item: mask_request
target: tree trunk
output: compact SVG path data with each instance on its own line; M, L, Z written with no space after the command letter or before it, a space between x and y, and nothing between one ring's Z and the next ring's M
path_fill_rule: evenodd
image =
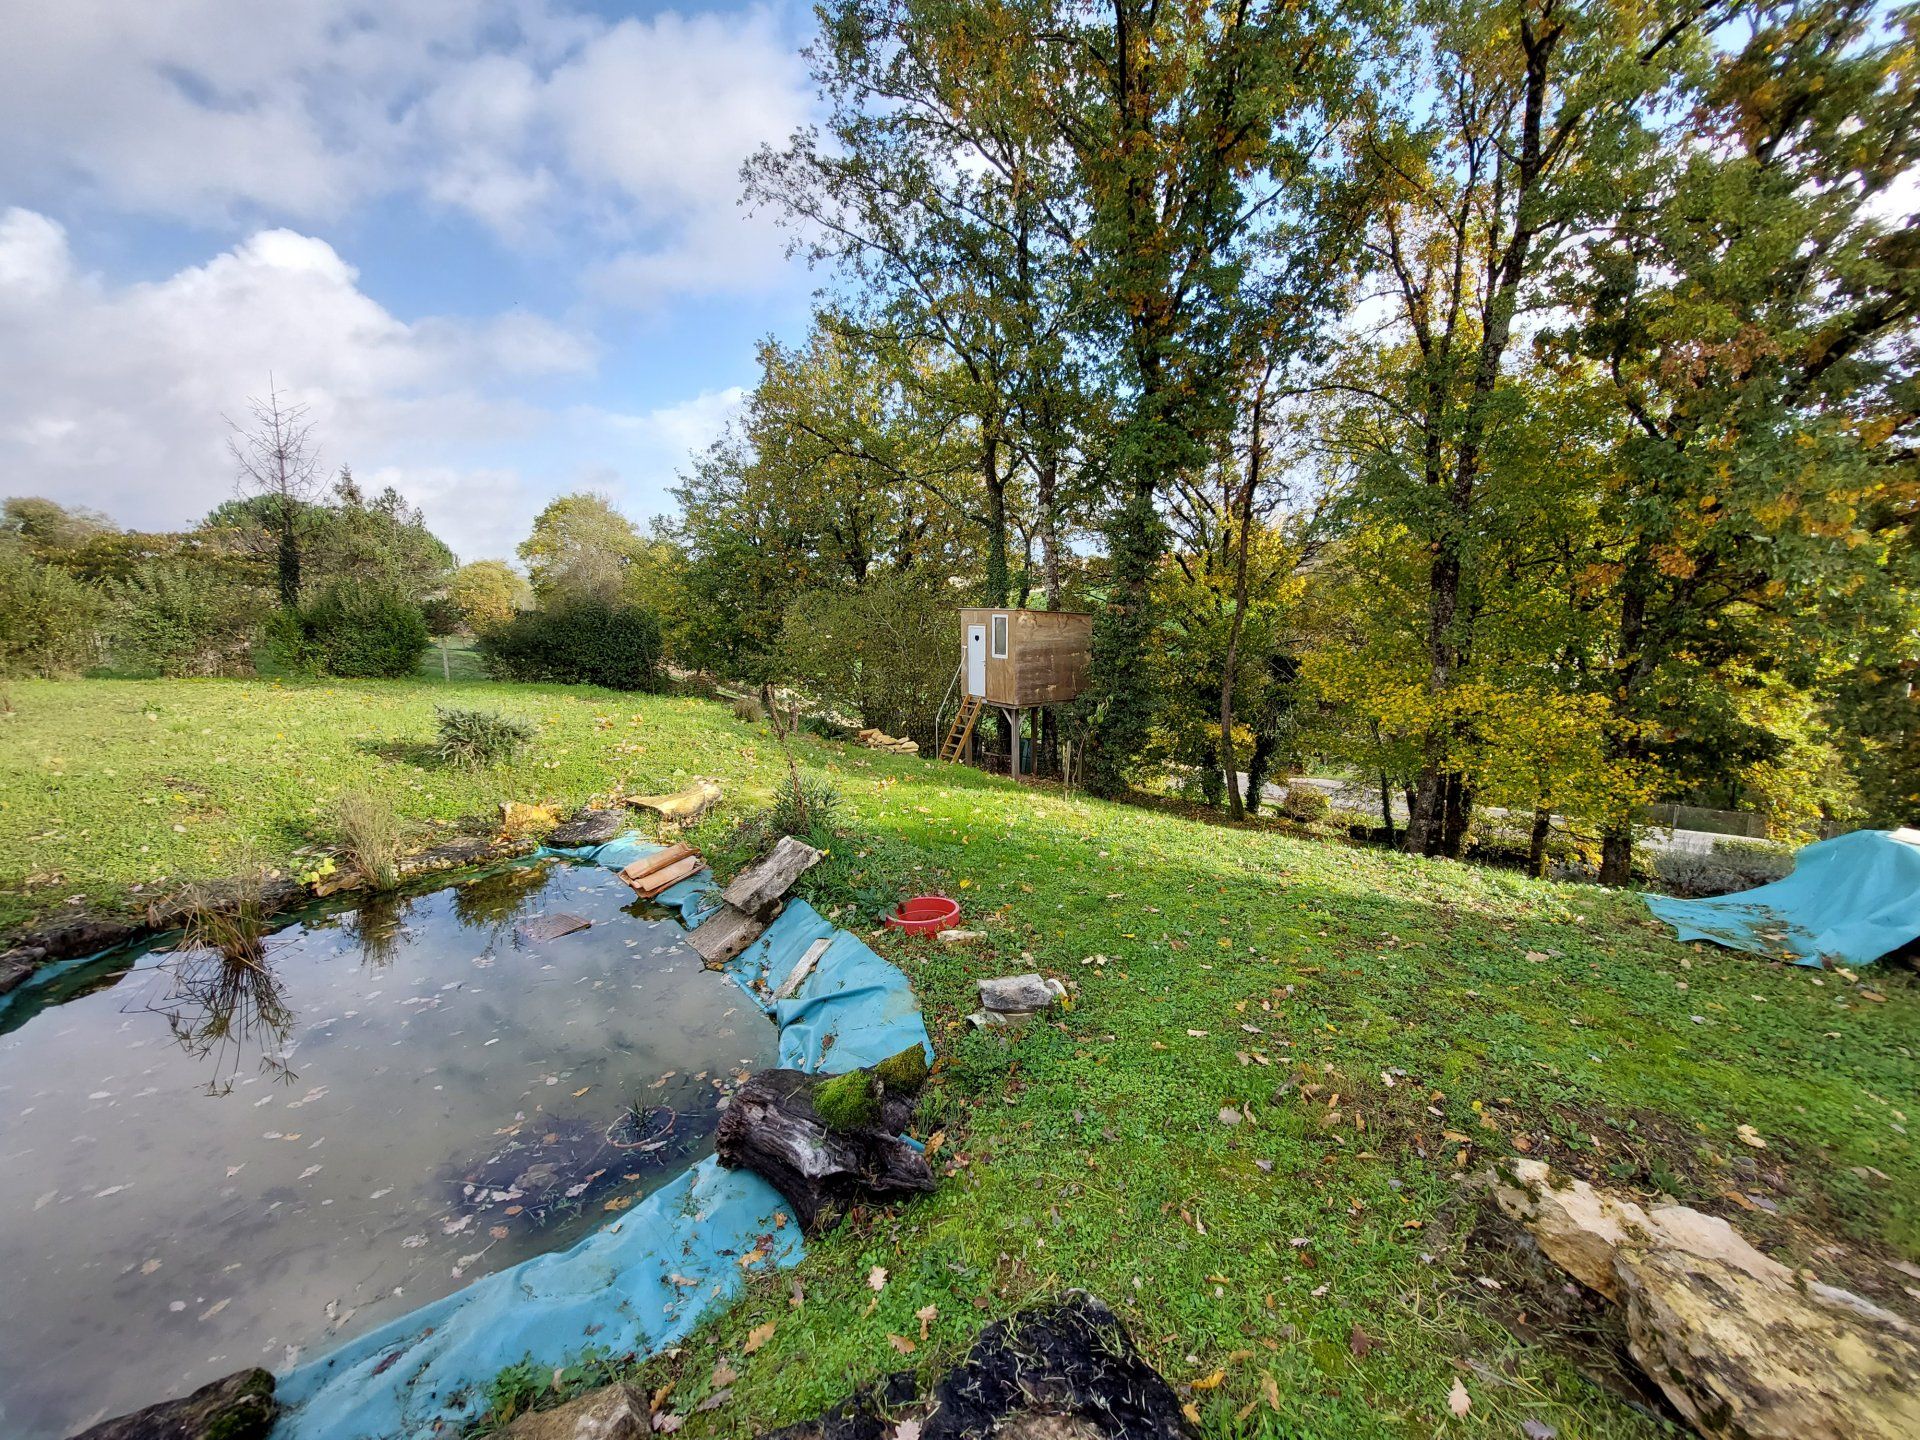
M1464 857L1470 830L1473 796L1472 789L1465 777L1457 772L1447 774L1440 853L1448 858L1459 859Z
M301 558L296 530L297 522L290 505L283 508L277 540L277 582L279 598L283 607L291 609L297 606L301 587Z
M830 1229L848 1207L865 1200L887 1201L934 1190L936 1182L924 1154L898 1137L913 1112L912 1102L887 1095L871 1124L831 1130L814 1107L814 1096L827 1079L784 1068L756 1073L737 1091L720 1121L715 1142L719 1160L730 1168L747 1168L766 1179L794 1208L802 1232L810 1237Z
M1232 731L1234 722L1233 700L1240 646L1249 594L1249 562L1252 518L1262 463L1262 427L1267 375L1263 375L1255 391L1252 408L1247 467L1242 482L1236 519L1238 524L1234 606L1220 688L1220 739L1221 761L1227 780L1229 817L1235 821L1245 819Z
M1042 589L1049 610L1059 610L1063 597L1063 582L1057 494L1059 459L1050 446L1040 457L1036 470L1036 500L1041 548Z
M1006 480L998 464L998 434L989 427L984 430L981 455L982 478L987 501L986 517L988 536L984 605L997 608L1005 605L1011 585L1007 540Z
M1547 868L1547 849L1551 831L1551 810L1545 803L1539 803L1534 810L1528 857L1528 873L1537 878L1544 878Z
M1633 840L1630 821L1610 826L1603 832L1601 865L1598 879L1601 884L1616 887L1626 887L1631 881Z
M1147 741L1155 717L1151 673L1147 661L1154 625L1148 590L1162 550L1160 524L1154 502L1158 487L1156 475L1142 474L1135 479L1129 495L1107 528L1114 589L1096 617L1093 636L1094 718L1085 748L1084 783L1090 794L1110 798L1124 795L1129 789L1131 764Z
M1264 801L1264 786L1274 752L1277 747L1277 740L1273 735L1256 732L1253 750L1248 765L1245 804L1248 815L1257 814Z
M1381 811L1387 846L1393 847L1396 843L1395 823L1392 808L1390 778L1386 770L1381 770L1379 777Z

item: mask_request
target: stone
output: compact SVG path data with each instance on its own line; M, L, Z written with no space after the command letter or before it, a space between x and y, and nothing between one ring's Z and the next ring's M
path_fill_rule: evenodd
M680 824L688 824L702 816L722 799L723 791L716 782L706 779L699 779L683 790L671 793L628 797L626 803L633 807L651 809L667 820Z
M722 899L735 909L760 919L770 919L798 878L823 858L823 852L791 836L783 836L767 854L744 869L722 892Z
M1724 1220L1677 1204L1647 1207L1553 1172L1541 1160L1504 1161L1492 1175L1494 1201L1506 1215L1525 1224L1547 1256L1577 1281L1625 1305L1629 1350L1635 1362L1700 1433L1715 1440L1891 1440L1920 1434L1920 1342L1907 1322L1853 1293L1805 1278L1758 1250Z
M616 1383L600 1388L556 1408L526 1413L513 1420L504 1433L508 1440L639 1440L651 1434L651 1416L647 1396L630 1385Z
M1030 1014L1047 1008L1065 995L1065 986L1060 982L1034 973L980 980L977 984L983 1007L990 1011L1014 1014Z
M106 1420L75 1436L72 1440L260 1440L268 1434L278 1414L274 1376L258 1367L239 1371L203 1386L184 1398L167 1401L124 1416Z
M545 833L555 827L557 819L552 807L515 801L505 801L500 804L502 833L509 837L518 838Z
M1727 1260L1671 1247L1647 1251L1625 1250L1615 1259L1619 1288L1625 1296L1629 1350L1636 1362L1699 1433L1720 1440L1909 1440L1920 1435L1920 1349L1909 1327L1883 1310L1872 1320L1847 1296L1840 1304L1779 1281L1761 1280Z
M546 844L560 848L578 848L605 844L624 831L626 824L625 816L615 810L587 809L577 813L572 820L555 828L547 837Z

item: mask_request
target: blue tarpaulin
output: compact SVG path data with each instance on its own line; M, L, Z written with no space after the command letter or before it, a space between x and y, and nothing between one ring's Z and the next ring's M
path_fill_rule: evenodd
M1884 831L1858 831L1808 846L1798 853L1792 873L1780 881L1736 894L1692 901L1649 895L1646 902L1654 915L1674 927L1681 940L1703 939L1743 951L1817 967L1866 965L1920 936L1920 847Z
M706 1313L736 1296L749 1272L797 1263L803 1246L779 1193L753 1173L726 1170L710 1157L567 1251L535 1257L390 1322L281 1377L276 1394L284 1408L273 1440L396 1440L431 1435L439 1422L472 1418L484 1407L486 1386L501 1369L528 1358L544 1369L564 1365L589 1348L647 1355L682 1340ZM871 1064L918 1043L931 1061L932 1049L908 980L869 948L797 899L725 971L780 1027L780 1063L799 1070L838 1072ZM693 928L719 908L710 874L703 871L657 897ZM617 870L658 847L630 836L590 850L558 852ZM775 1002L772 996L815 940L831 937L829 945L791 998Z

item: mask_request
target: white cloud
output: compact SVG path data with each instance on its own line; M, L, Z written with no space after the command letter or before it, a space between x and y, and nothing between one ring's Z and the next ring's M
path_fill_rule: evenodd
M80 200L112 210L243 229L276 222L324 228L374 196L402 195L467 213L511 243L577 250L577 269L613 279L601 291L651 302L671 287L704 293L760 291L782 274L778 236L737 209L739 164L761 143L780 141L808 115L809 85L797 53L794 0L721 14L662 13L612 23L567 9L559 0L390 0L372 9L354 0L282 0L268 15L250 0L70 0L19 8L0 52L0 194L38 197L41 208Z
M130 528L171 529L190 524L233 493L226 417L243 418L245 398L265 391L269 372L309 413L328 468L350 463L364 488L391 485L423 508L432 527L462 556L509 555L544 501L569 489L608 488L638 520L667 509L666 490L689 457L715 439L745 397L740 387L708 390L646 411L624 414L576 404L547 409L515 397L531 378L588 376L598 353L582 338L538 316L513 312L481 320L399 319L360 290L355 269L326 242L285 229L263 231L205 262L153 283L111 286L76 266L59 224L17 206L0 214L0 411L0 487L103 510Z

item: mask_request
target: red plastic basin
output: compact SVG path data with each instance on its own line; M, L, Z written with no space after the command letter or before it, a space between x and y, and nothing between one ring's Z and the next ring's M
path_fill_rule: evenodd
M947 897L931 895L923 895L909 898L899 903L894 912L883 918L886 925L912 934L932 934L954 926L960 918L960 908L957 902Z

